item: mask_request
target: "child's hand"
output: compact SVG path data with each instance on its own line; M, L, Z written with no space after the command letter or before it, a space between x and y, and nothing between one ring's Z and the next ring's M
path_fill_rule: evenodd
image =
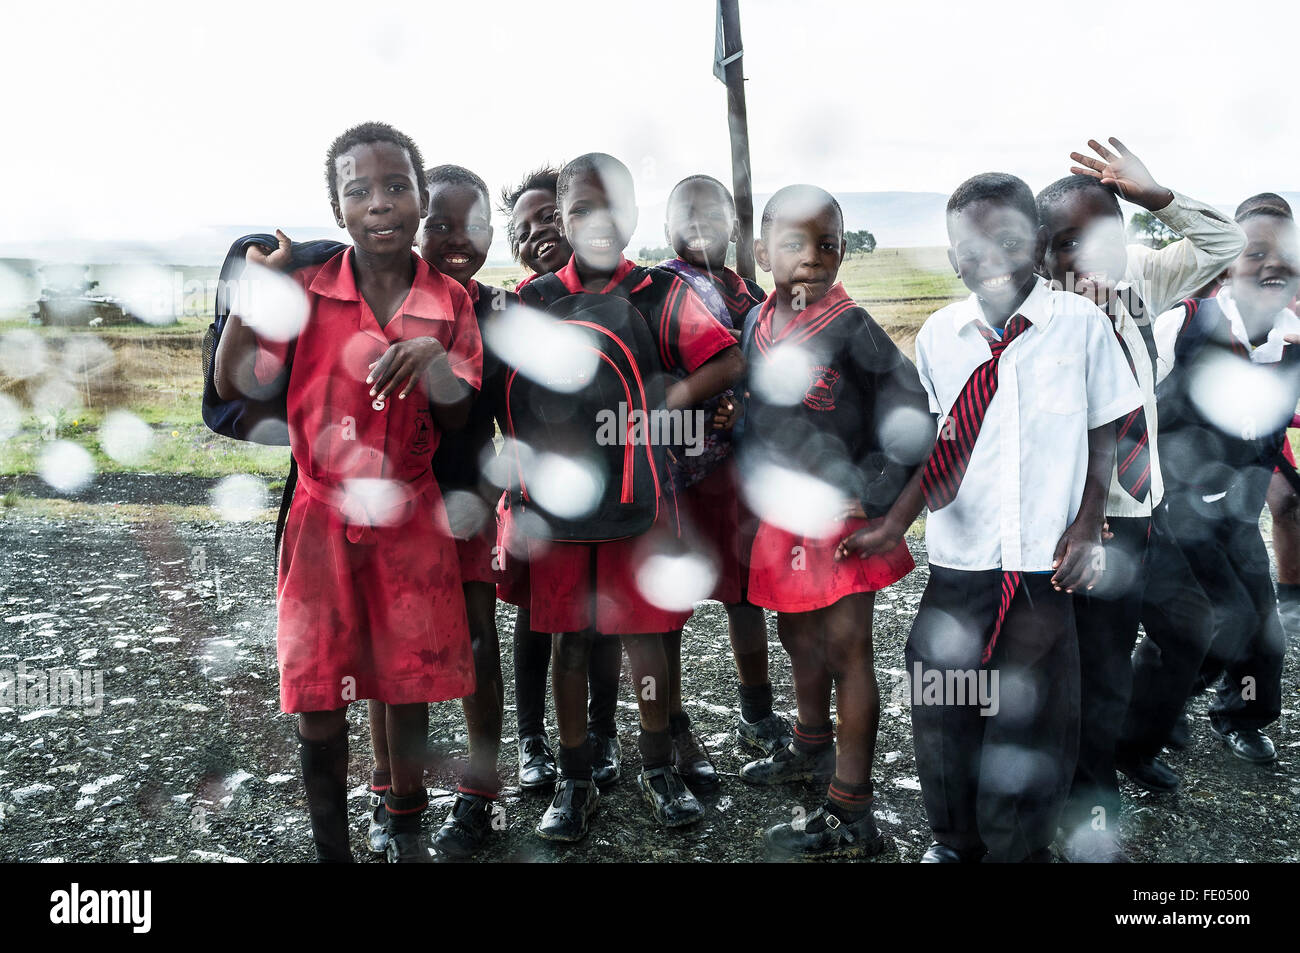
M1103 543L1104 543L1114 538L1114 533L1110 531L1108 522L1103 522L1101 537Z
M902 536L891 530L883 520L877 524L859 529L841 541L837 547L834 557L834 561L842 561L855 554L861 559L887 552L895 548L902 540Z
M1056 590L1072 593L1078 590L1091 590L1099 580L1104 566L1104 555L1099 532L1085 529L1075 522L1065 531L1057 545L1052 566L1055 571L1051 581Z
M741 404L731 397L723 396L720 400L718 408L713 418L712 425L714 430L729 430L733 429L741 414Z
M369 395L382 401L405 381L405 385L398 397L403 400L413 389L430 366L440 358L445 358L446 353L441 343L430 336L395 342L379 360L369 365L370 373L366 380L366 384L374 384Z
M278 244L278 248L268 255L257 245L250 245L246 251L246 261L251 262L281 272L286 272L290 269L291 259L291 240L278 228L275 233Z
M1283 336L1283 341L1287 344L1300 346L1300 334L1287 334Z
M860 500L846 500L841 504L840 519L848 519L852 518L865 519L868 517L864 510Z
M1164 208L1174 200L1172 192L1156 183L1143 162L1129 151L1118 139L1112 137L1108 140L1120 154L1116 156L1095 140L1089 140L1088 144L1101 158L1093 158L1077 152L1070 153L1070 158L1081 165L1071 167L1071 173L1087 175L1100 180L1101 184L1113 190L1121 197L1151 211Z

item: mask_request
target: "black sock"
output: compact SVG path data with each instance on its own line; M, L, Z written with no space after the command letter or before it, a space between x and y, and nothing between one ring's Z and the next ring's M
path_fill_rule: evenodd
M592 754L590 746L585 742L573 748L561 745L558 750L557 761L560 775L565 778L590 781L592 777Z
M680 712L669 715L669 732L671 736L676 737L683 735L689 732L690 726L690 719L688 714L684 710Z
M813 754L821 752L834 743L833 726L829 723L817 726L808 726L797 720L793 730L795 750L802 754Z
M844 782L836 775L832 779L828 787L828 810L836 814L843 822L854 823L870 813L873 793L873 786L871 779L859 784Z
M666 766L672 763L672 741L670 732L666 730L654 732L648 731L642 728L638 740L638 746L641 754L643 765L643 770L650 770Z
M351 862L347 800L348 736L346 726L333 738L322 741L305 740L299 733L301 763L309 813L318 862Z
M740 700L741 716L748 723L752 724L761 720L772 714L772 704L773 696L771 682L755 686L738 685Z
M501 787L499 776L494 772L489 775L480 775L467 772L462 778L458 786L458 792L472 794L495 800L499 794Z
M391 787L385 795L385 808L390 820L390 827L394 832L418 830L424 813L428 806L427 792L422 786L417 792L407 795L396 795Z
M391 785L391 771L374 769L372 772L372 777L370 789L371 793L383 795Z

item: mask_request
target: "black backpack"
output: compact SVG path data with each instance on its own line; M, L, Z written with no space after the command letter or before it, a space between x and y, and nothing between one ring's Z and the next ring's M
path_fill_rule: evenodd
M570 294L556 275L542 276L520 289L521 302L581 330L586 346L598 356L595 373L575 392L559 392L509 366L505 372L505 402L509 436L539 453L557 454L592 467L603 482L603 490L590 511L576 517L553 513L530 494L529 485L537 478L537 464L515 455L517 485L510 494L510 506L535 513L546 523L546 538L559 542L600 542L636 536L648 530L656 521L667 471L663 443L649 440L651 412L665 409L663 370L647 320L624 296L646 277L646 269L636 268L614 291L604 294ZM643 422L638 435L631 432L638 417Z
M280 446L289 445L287 422L287 374L274 395L264 399L239 398L225 401L216 393L214 382L214 362L218 343L230 311L230 289L243 273L248 248L255 244L268 252L275 250L279 244L273 234L257 233L236 239L227 253L221 269L216 298L214 320L205 333L202 345L203 376L202 415L205 424L215 433L236 439ZM291 271L324 263L348 246L326 239L292 244ZM281 502L275 536L275 549L278 556L284 524L297 482L297 463L292 457Z

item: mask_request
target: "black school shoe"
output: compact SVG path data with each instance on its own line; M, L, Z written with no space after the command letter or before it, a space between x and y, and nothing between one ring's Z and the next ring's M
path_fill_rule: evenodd
M978 847L960 850L936 841L932 843L919 860L919 863L979 863L986 852L983 847Z
M828 745L823 749L811 754L801 752L791 743L769 757L745 764L740 771L741 779L754 785L772 785L791 782L806 782L827 783L834 773L835 763L835 745Z
M769 849L777 853L800 859L841 858L864 858L878 855L885 847L885 836L879 832L869 811L856 822L850 823L844 821L823 805L804 819L775 826L765 832L764 839Z
M701 821L705 812L703 807L686 785L672 764L643 771L637 778L638 785L656 820L662 827L671 828L689 825Z
M773 711L763 718L753 723L745 721L743 717L737 717L736 733L739 740L765 757L769 757L793 742L793 731L789 722Z
M607 736L594 731L588 731L588 741L592 755L592 779L598 787L609 787L621 779L621 746L617 735Z
M1135 758L1117 757L1115 764L1117 770L1125 775L1140 788L1156 794L1174 794L1181 786L1181 779L1175 771L1157 757Z
M1211 720L1210 733L1216 738L1225 743L1233 755L1240 759L1256 764L1272 763L1276 758L1275 744L1261 730L1252 728L1242 729L1221 729Z
M1184 750L1189 747L1191 740L1191 718L1184 710L1179 716L1170 730L1165 746L1173 750Z
M389 838L386 848L387 863L431 863L432 859L422 824L423 812L404 817L389 815Z
M546 840L569 843L580 841L585 837L588 831L590 819L595 812L599 801L599 790L593 781L573 779L560 776L555 786L555 794L536 830L537 835Z
M688 729L680 734L672 736L672 745L674 764L680 777L686 785L694 791L710 793L718 788L720 781L716 769L703 745L695 734Z
M388 816L382 795L372 792L369 797L370 811L367 834L369 849L372 854L386 854L389 839L388 822Z
M555 757L548 744L545 734L525 735L518 739L519 773L519 783L522 790L537 790L545 788L553 788L558 776Z
M457 859L464 859L472 856L483 847L490 835L495 807L495 801L484 796L458 791L452 807L443 825L433 836L433 845L438 852Z

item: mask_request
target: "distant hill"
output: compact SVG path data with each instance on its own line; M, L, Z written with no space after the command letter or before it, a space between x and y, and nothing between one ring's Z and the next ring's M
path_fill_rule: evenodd
M243 235L270 229L271 223L201 227L190 233L158 242L46 241L27 244L0 243L0 258L92 264L148 262L159 264L219 266L232 241ZM947 245L944 221L945 194L932 192L837 192L848 230L868 229L875 235L879 248ZM659 203L640 207L639 224L630 244L633 254L642 247L658 247L666 244L663 234L665 204ZM345 233L331 224L280 226L296 240L327 239L345 240ZM511 261L503 223L497 216L495 239L488 255L488 264L506 264ZM754 212L756 221L771 193L756 194ZM1300 211L1300 192L1281 192L1294 208ZM1215 205L1229 216L1235 208L1236 203ZM1129 215L1136 209L1125 206Z

